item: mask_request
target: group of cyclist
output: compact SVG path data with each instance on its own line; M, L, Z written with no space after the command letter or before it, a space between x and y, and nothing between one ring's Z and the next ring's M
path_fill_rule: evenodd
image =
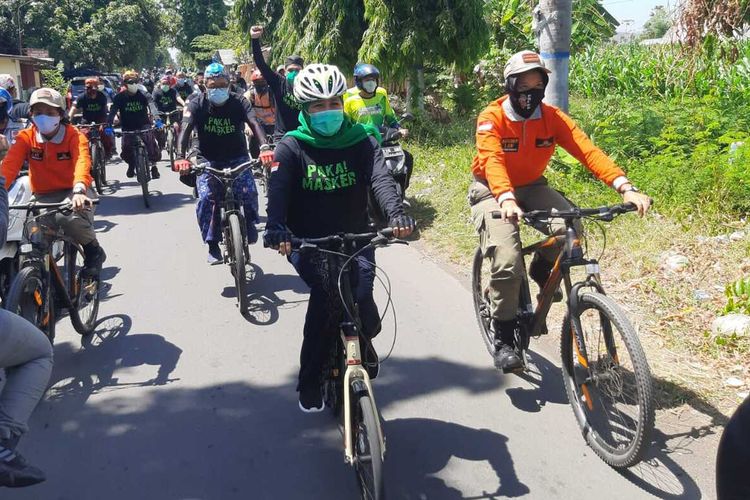
M298 381L299 405L305 413L324 410L320 381L323 366L338 331L341 305L336 284L330 282L319 256L292 249L292 237L312 238L344 233L360 233L369 231L368 197L373 196L397 238L409 237L416 223L404 210L394 178L388 171L380 145L382 127L400 128L374 65L358 64L354 71L356 87L349 89L344 74L333 64L307 64L299 55L288 56L280 73L265 62L260 43L263 27L251 27L252 51L257 70L251 74L251 87L242 95L240 81L219 63L210 64L193 86L181 74L161 76L152 94L134 70L123 74L124 87L114 98L108 114L96 79L86 80L86 92L76 102L69 116L79 109L90 123L103 123L104 136L112 139L114 120L118 116L123 131L141 131L152 165L152 177L158 177L159 146L152 130L165 125L160 116L184 106L175 169L184 183L198 188L197 219L210 264L221 262L220 204L224 194L223 184L210 174L194 175L193 165L209 161L214 167L233 166L257 155L270 171L264 244L286 257L311 290L303 333ZM478 152L471 169L474 175L469 197L483 252L492 260L491 294L493 325L497 344L496 365L504 370L517 364L513 335L522 266L517 218L525 210L571 207L570 202L546 184L543 173L558 143L601 179L622 194L625 201L635 203L642 215L651 203L560 109L542 103L549 73L538 54L526 50L513 56L505 67L506 95L489 105L478 117L476 136ZM0 168L6 190L27 161L33 196L40 201L72 200L74 214L58 218L63 230L84 246L86 272L98 273L106 257L93 230L91 161L86 136L65 122L65 105L61 94L45 87L32 93L30 104L32 126L15 134L14 143L0 149L7 152ZM355 258L355 295L363 323L363 352L371 378L377 376L378 358L371 341L380 331L380 317L373 296L375 251L366 249ZM7 474L30 485L44 476L27 464L14 466L3 457L20 457L6 437L17 438L25 429L26 412L19 413L10 431L3 431L3 415L13 415L4 405L15 405L0 396L0 483ZM257 242L258 194L251 171L236 181L234 195L245 211L249 243ZM530 274L535 281L544 283L551 270L554 255L537 255ZM0 88L0 133L8 127L12 96ZM127 135L123 139L121 155L128 165L127 177L134 177L134 159ZM503 218L491 217L498 210ZM407 159L411 173L413 159Z

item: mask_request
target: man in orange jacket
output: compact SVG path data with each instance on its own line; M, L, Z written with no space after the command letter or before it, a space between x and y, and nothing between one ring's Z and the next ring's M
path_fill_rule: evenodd
M622 194L624 201L635 203L641 216L649 209L650 199L639 192L609 157L594 145L582 130L560 109L542 102L550 71L545 66L539 55L531 51L522 51L512 56L504 68L506 95L491 103L478 117L476 135L477 153L471 165L475 180L470 187L469 196L474 224L480 235L480 244L483 254L491 260L490 295L496 351L494 364L505 372L521 368L521 362L514 350L514 337L520 287L523 276L523 262L517 217L522 215L524 210L571 209L571 204L559 192L549 187L543 174L558 144L583 164L598 178ZM546 282L557 256L556 248L534 255L528 275L541 286ZM551 225L551 233L561 233L566 228L560 221ZM502 219L494 219L490 214L496 210L502 214Z
M74 212L70 215L56 214L53 222L62 228L65 234L81 244L84 250L84 266L91 275L97 275L106 257L104 250L99 246L93 227L93 210L89 196L92 179L90 174L91 162L86 137L71 125L62 123L65 106L61 93L49 88L40 88L31 95L30 105L33 127L20 131L0 167L6 189L14 182L25 160L29 162L29 179L33 195L37 201L47 203L58 203L70 198Z

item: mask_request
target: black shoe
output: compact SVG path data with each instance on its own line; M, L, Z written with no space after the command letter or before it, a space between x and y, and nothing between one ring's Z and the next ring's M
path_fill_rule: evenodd
M43 471L29 464L18 452L3 448L3 453L11 453L13 457L11 460L0 460L0 486L15 488L31 486L45 481L46 477Z
M505 373L513 372L523 368L522 362L512 345L506 344L499 340L495 340L495 348L494 363L496 368L501 370Z
M309 389L301 389L299 395L299 406L302 411L306 413L316 413L321 412L325 409L325 405L320 387L321 386L315 386Z
M106 254L102 247L98 245L94 247L88 246L84 246L84 263L83 263L85 274L92 279L98 278L103 264L106 260Z
M551 273L553 266L553 264L543 258L536 252L529 267L529 277L534 280L539 287L540 291L543 289ZM558 287L553 296L553 302L560 302L563 298L562 290ZM538 295L536 299L540 299Z
M157 166L153 165L151 168L151 178L154 179L158 179L160 178L160 174L158 170Z
M370 338L363 335L359 338L361 339L362 359L363 366L366 370L370 379L374 379L378 376L379 370L379 358Z
M133 178L137 175L136 174L134 167L130 166L129 165L126 174L126 176L129 178Z

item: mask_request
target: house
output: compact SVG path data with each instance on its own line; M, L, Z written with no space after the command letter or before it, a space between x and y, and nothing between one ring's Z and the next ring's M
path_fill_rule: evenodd
M4 54L0 54L0 73L6 73L12 75L16 81L19 92L19 98L26 100L32 91L42 85L40 70L54 67L54 60L46 57L25 56Z

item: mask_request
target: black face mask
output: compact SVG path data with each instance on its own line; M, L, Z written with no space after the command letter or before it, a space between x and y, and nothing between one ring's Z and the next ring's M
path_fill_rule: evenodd
M1 105L0 106L0 122L4 122L7 118L8 117L7 104L5 103Z
M518 114L524 118L529 118L541 103L545 95L545 89L533 89L520 92L514 90L509 92L509 97L512 107ZM525 105L521 107L520 98L524 96Z

